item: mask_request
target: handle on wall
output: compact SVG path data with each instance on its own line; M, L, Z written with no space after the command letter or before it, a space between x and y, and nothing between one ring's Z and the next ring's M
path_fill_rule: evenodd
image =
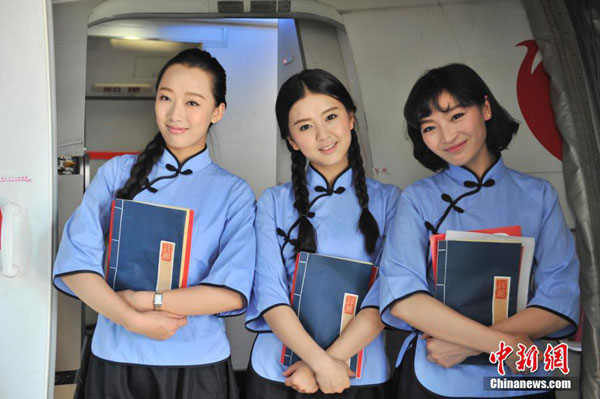
M20 212L20 207L16 204L8 202L3 204L0 208L0 256L2 263L2 274L7 277L15 277L18 273L18 268L16 267L15 250L15 234L17 221L16 219Z

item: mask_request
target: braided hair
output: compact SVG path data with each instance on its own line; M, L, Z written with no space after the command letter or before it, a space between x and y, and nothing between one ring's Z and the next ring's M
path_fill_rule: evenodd
M380 236L378 225L374 217L368 208L369 198L366 184L366 180L362 157L360 153L360 149L357 134L353 128L351 133L352 137L351 143L348 152L348 160L353 172L353 184L360 206L362 210L358 225L360 230L364 237L365 241L365 248L370 255L374 252L379 234Z
M285 141L292 158L292 182L294 193L294 206L299 214L298 227L298 236L295 246L296 251L316 252L317 246L316 232L310 220L311 214L309 208L309 195L306 178L306 157L298 150L294 150L288 140L290 136L289 123L289 111L295 103L310 93L324 94L334 98L342 103L348 112L355 113L357 109L349 93L340 81L330 73L320 69L308 69L290 77L280 88L276 102L276 114L281 137ZM364 237L366 251L371 254L375 251L376 244L380 234L377 222L368 207L369 199L363 162L356 132L352 130L352 140L348 152L348 159L353 172L353 185L362 211L358 223L358 227Z
M225 98L226 92L226 74L223 68L218 61L207 52L196 48L190 48L182 51L168 61L159 72L156 83L157 90L161 80L167 69L173 65L179 64L191 67L199 68L212 76L212 94L217 105L222 103L226 104ZM116 193L116 198L128 199L132 199L145 188L148 182L147 178L153 167L160 158L167 144L159 131L138 156L135 163L131 169L129 178L121 188Z

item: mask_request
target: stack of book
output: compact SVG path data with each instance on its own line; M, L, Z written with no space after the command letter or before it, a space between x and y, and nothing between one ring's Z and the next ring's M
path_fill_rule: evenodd
M354 317L360 308L363 300L377 275L378 268L371 263L336 257L304 252L300 252L297 256L290 299L292 307L306 331L323 349L328 348L337 338ZM350 369L354 371L356 379L361 377L363 364L363 349L349 360L348 364ZM282 351L280 361L284 366L289 366L299 360L298 356L284 345Z
M430 236L433 278L436 298L463 315L488 326L501 322L527 306L535 243L534 238L521 236L520 226L511 226L471 232L449 230L444 234ZM486 356L482 355L468 358L464 363L471 364L490 364Z

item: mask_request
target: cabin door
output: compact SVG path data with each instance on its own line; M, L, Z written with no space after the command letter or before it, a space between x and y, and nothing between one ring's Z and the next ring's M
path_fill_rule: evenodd
M56 159L54 153L54 95L51 3L46 0L22 0L9 2L9 12L0 12L0 67L2 102L0 110L0 207L2 211L0 239L0 379L0 397L4 399L53 397L54 367L55 296L51 282L55 211L54 190Z

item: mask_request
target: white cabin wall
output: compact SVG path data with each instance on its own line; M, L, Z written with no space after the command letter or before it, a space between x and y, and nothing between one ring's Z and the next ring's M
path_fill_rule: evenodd
M227 48L206 48L223 66L227 73L227 110L222 120L212 128L209 138L212 148L213 160L227 170L247 180L257 197L267 188L274 185L276 181L276 141L278 136L274 111L277 88L277 25L267 27L230 27L228 36L229 44Z
M84 150L84 121L87 31L88 16L93 8L103 0L89 0L87 1L72 1L54 4L53 9L56 63L56 92L58 154L81 156Z
M4 399L39 398L53 398L56 325L56 295L51 286L51 261L54 251L56 212L55 202L56 160L55 156L56 132L54 58L52 23L52 9L49 1L23 0L11 3L8 11L4 2L0 16L0 47L3 57L0 66L0 75L3 79L0 91L4 100L0 109L0 120L3 126L0 137L0 203L4 210L2 225L2 254L0 262L0 317L2 325L0 332L0 397ZM14 216L14 230L8 228L9 211L5 206L10 203L19 210ZM11 265L3 264L12 241L13 258L9 260ZM8 269L16 268L16 276Z
M574 220L567 205L562 174L562 164L541 146L526 125L518 105L516 94L517 73L526 51L524 47L515 47L518 42L533 38L525 12L519 0L456 2L457 4L413 6L392 6L392 2L387 2L383 8L361 10L358 4L354 9L349 5L342 13L355 63L363 100L369 123L369 135L376 177L384 182L396 184L403 187L432 173L413 159L412 145L407 135L403 112L405 101L412 86L426 69L454 62L467 63L481 75L499 101L521 124L518 134L503 155L507 165L517 170L548 179L557 189L569 226L574 228Z
M323 69L335 75L349 91L357 107L356 118L359 141L367 175L372 176L371 152L369 145L368 127L360 92L356 79L350 80L349 76L356 76L354 64L346 33L342 29L331 24L319 21L306 19L297 20L299 38L306 67Z
M336 29L333 25L319 21L304 19L297 20L300 41L305 59L306 68L318 68L323 69L331 73L335 76L348 88L348 81L343 60Z
M296 21L292 19L280 19L278 22L278 43L277 66L277 91L288 78L304 69L304 61L299 41ZM276 172L276 184L281 184L290 181L291 177L291 160L290 153L284 140L280 139L279 129L277 127Z

